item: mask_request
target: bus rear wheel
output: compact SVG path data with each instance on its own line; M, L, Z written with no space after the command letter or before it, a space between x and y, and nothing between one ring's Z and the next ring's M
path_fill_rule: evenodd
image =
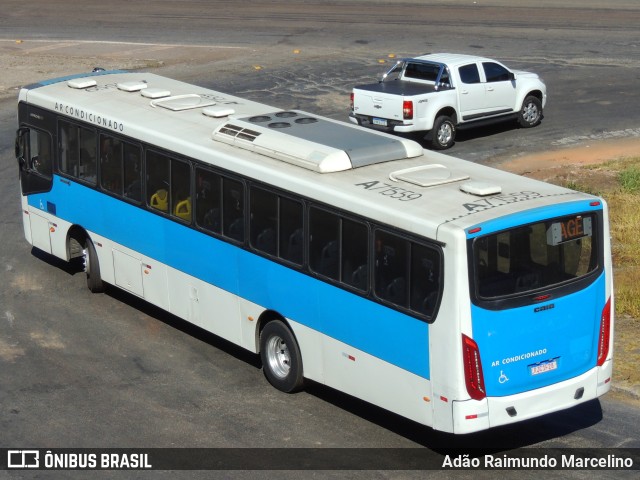
M85 242L84 255L84 264L87 281L87 286L92 293L100 293L105 291L105 285L101 278L99 262L95 248L91 240L88 237Z
M263 366L263 371L268 381L279 390L288 393L292 393L301 389L304 381L303 374L301 353L298 345L292 333L285 323L279 320L275 320L270 322L265 326L260 335L260 354Z

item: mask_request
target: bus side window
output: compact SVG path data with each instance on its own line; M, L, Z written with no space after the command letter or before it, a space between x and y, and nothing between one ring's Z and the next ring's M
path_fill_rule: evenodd
M191 222L191 215L192 209L190 187L190 166L188 163L173 159L171 161L171 178L170 183L171 187L170 204L170 214L187 222Z
M62 172L74 177L78 177L79 163L79 146L78 131L77 127L66 122L60 122L59 127L59 133L60 143L59 147L60 151L60 163L59 167Z
M169 207L169 169L170 161L167 156L152 151L148 151L146 156L147 194L147 202L150 207L163 212L168 213Z
M436 306L441 292L441 253L435 248L420 244L390 233L378 230L375 234L375 268L374 273L375 293L378 298L392 303L401 307L408 308L417 313L430 317L434 315Z
M95 131L87 128L81 127L65 122L61 121L59 126L60 136L60 170L66 174L93 184L97 184L97 135Z
M411 277L410 306L411 310L432 317L438 299L440 287L440 257L438 252L434 249L419 244L411 243Z
M258 250L271 255L276 255L277 251L277 226L278 204L278 196L274 193L256 187L252 187L250 193L250 241L252 246Z
M196 214L196 223L202 228L215 233L221 233L221 183L222 179L219 175L207 170L196 168L196 204L195 208Z
M80 161L78 173L78 178L93 184L97 184L97 135L95 131L83 127L79 127L80 132Z
M141 201L141 154L140 147L123 141L115 137L102 134L100 138L99 163L100 173L100 184L102 188L118 195L126 197L137 202Z
M50 178L52 174L52 154L51 139L49 135L38 130L30 129L29 134L29 156L28 167L33 171L45 177Z
M408 297L407 293L408 281L407 275L408 271L407 259L409 254L408 250L409 242L395 235L382 231L377 231L375 239L375 251L376 255L375 274L375 292L378 297L382 299L403 307L408 307Z
M103 189L117 194L122 196L122 147L121 143L118 139L104 135L100 135L100 183Z
M309 218L310 237L309 250L309 260L311 269L317 273L330 278L337 280L339 279L339 241L340 217L332 213L316 208L311 208Z
M347 219L342 219L341 250L341 281L364 292L368 289L368 229L365 224Z
M298 265L303 264L303 210L302 203L286 198L280 197L279 220L279 256L285 260L292 262Z
M142 171L141 164L141 150L139 146L133 145L128 143L124 143L123 153L124 175L124 196L139 203L142 199L142 186L141 175Z
M223 215L222 219L223 231L223 235L240 242L244 242L244 187L242 182L223 177Z

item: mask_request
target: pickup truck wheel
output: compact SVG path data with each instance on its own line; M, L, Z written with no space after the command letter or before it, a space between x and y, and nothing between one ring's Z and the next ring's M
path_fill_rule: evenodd
M454 122L449 116L444 115L436 118L431 135L431 144L436 149L441 150L449 148L454 144L456 128Z
M540 123L542 116L542 105L539 99L533 96L527 96L524 100L518 116L518 122L521 127L528 128L533 127Z

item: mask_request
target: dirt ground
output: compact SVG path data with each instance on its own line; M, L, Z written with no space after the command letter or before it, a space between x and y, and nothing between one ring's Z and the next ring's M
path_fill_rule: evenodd
M604 190L614 185L616 181L615 174L607 175L607 172L580 169L581 166L603 163L610 160L634 157L640 156L640 138L635 138L624 139L602 140L584 144L576 147L566 148L524 155L517 158L499 160L491 165L493 166L525 176L545 181L561 180L566 181L573 181L587 187L599 187Z

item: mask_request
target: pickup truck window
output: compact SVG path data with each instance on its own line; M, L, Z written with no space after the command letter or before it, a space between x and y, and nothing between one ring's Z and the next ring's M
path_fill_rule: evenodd
M459 69L460 78L463 83L468 84L473 84L480 83L480 77L478 68L476 64L473 63L468 65L462 66Z
M440 70L440 65L434 64L412 63L408 63L405 70L404 77L427 81L434 82L436 81Z
M440 81L441 86L450 88L451 86L450 74L448 68L445 68L441 76Z
M510 80L510 75L508 70L502 66L496 63L490 62L483 62L483 66L487 82L497 82L506 81Z

